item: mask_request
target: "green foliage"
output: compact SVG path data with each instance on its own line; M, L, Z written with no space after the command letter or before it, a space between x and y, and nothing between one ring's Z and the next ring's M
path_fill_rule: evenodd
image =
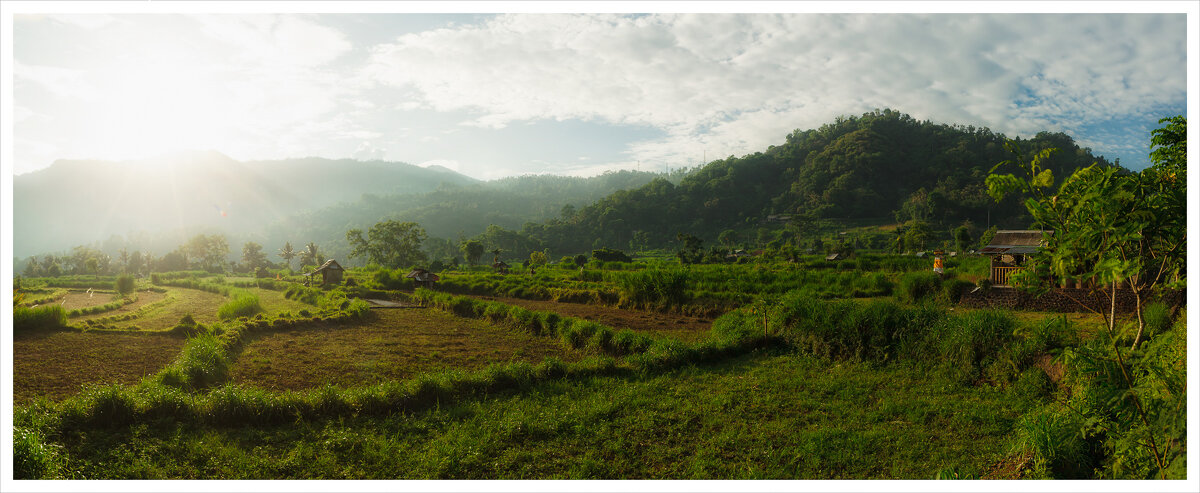
M114 286L115 291L123 296L131 294L134 289L134 277L129 274L123 274L118 276L117 277Z
M252 271L265 267L269 265L266 254L262 251L263 247L259 244L254 242L248 242L244 244L242 251L242 260L243 268Z
M61 446L48 443L40 435L37 431L16 425L13 429L12 459L13 473L13 479L55 479L61 462Z
M622 251L608 248L600 248L592 251L592 258L602 262L632 262L632 259Z
M919 271L902 274L899 281L899 288L896 292L897 297L902 301L910 303L917 303L929 297L937 295L942 283L941 278L936 274L930 271Z
M464 257L471 266L476 265L479 261L484 252L484 246L479 240L464 240L460 245L460 249L462 252Z
M638 308L665 308L685 305L689 300L687 289L689 274L680 270L656 269L628 273L617 278L618 284L621 291L621 305L625 305Z
M13 332L22 332L63 328L67 326L67 312L61 305L54 304L33 308L16 305L13 309Z
M218 310L218 317L222 320L227 320L239 317L250 317L256 314L264 311L259 300L258 296L250 293L238 293L232 300L221 306Z
M292 299L308 304L316 306L321 298L325 294L322 290L315 288L308 287L298 284L290 284L284 292L285 298Z
M388 220L377 223L371 227L365 240L360 229L351 229L346 234L346 240L353 248L350 257L367 257L370 262L392 269L405 267L425 262L427 258L421 250L421 243L428 238L425 230L416 223Z
M1034 477L1055 477L1067 479L1077 479L1086 478L1090 475L1091 457L1089 445L1080 431L1085 425L1078 417L1062 410L1047 406L1024 416L1014 425L1014 448L1018 451L1032 453L1034 460Z
M1159 168L1174 180L1185 181L1187 150L1187 141L1186 118L1181 115L1161 119L1157 122L1168 124L1152 131L1151 143L1152 149L1150 157L1154 167Z
M202 389L223 383L228 377L229 368L231 363L225 343L221 337L208 333L202 333L188 339L179 357L160 372L155 378L161 384L186 390Z

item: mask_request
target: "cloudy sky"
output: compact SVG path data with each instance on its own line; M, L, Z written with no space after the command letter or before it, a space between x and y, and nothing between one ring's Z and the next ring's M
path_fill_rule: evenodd
M1186 113L1186 20L1184 14L747 14L632 15L232 14L18 14L13 28L13 173L27 173L61 158L132 159L184 149L213 149L240 160L317 156L439 164L482 179L525 173L593 175L610 169L664 170L764 150L793 130L818 127L836 118L888 107L933 122L990 127L995 132L1028 137L1042 130L1065 132L1093 151L1137 170L1147 164L1149 133L1160 117Z

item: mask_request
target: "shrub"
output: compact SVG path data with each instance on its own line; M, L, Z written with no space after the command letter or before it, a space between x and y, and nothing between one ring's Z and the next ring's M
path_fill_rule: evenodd
M122 295L127 295L133 292L134 288L134 279L132 275L128 274L123 274L118 276L114 284L114 287L117 292Z

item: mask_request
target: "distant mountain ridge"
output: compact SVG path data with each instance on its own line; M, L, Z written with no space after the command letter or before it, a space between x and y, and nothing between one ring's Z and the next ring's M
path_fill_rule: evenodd
M113 235L174 230L181 236L207 228L235 234L260 231L264 226L296 214L362 198L363 194L394 195L430 192L443 185L469 185L479 181L443 168L425 168L401 162L338 160L310 157L306 158L239 162L213 150L172 154L151 159L131 161L61 160L44 169L13 177L14 256L19 257L63 250L78 245L104 241Z

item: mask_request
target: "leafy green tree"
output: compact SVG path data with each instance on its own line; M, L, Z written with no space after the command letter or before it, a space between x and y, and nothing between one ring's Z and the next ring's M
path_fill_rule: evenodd
M28 260L25 267L23 271L23 276L28 277L36 277L40 273L39 268L38 260L36 256L31 256Z
M1183 174L1186 170L1187 143L1186 138L1186 118L1183 115L1160 119L1158 123L1168 123L1163 127L1152 131L1151 145L1153 149L1150 155L1151 160L1155 167L1165 174L1177 173L1180 181L1185 182ZM1186 183L1180 185L1186 187Z
M465 260L472 266L476 265L480 260L485 250L484 246L479 240L465 240L460 245L460 249L462 252Z
M89 257L85 262L86 268L90 271L98 278L99 264L99 260L95 257Z
M191 238L184 246L184 251L188 258L197 262L200 267L209 271L216 271L220 269L229 253L228 243L225 237L217 234L211 235L200 234Z
M1026 158L1018 144L1008 145L1017 158L999 164L987 178L988 192L998 200L1008 194L1019 193L1038 227L1055 231L1044 238L1045 244L1013 280L1035 293L1049 290L1053 278L1098 283L1093 290L1106 298L1108 310L1097 310L1106 321L1102 342L1111 356L1082 347L1069 353L1073 361L1085 369L1101 398L1081 411L1091 427L1104 431L1116 466L1125 467L1139 455L1150 459L1149 473L1165 479L1185 455L1182 446L1171 446L1182 438L1180 425L1182 388L1172 391L1146 382L1171 380L1179 368L1156 365L1157 358L1148 356L1160 351L1162 345L1152 342L1148 350L1140 349L1145 333L1145 301L1165 289L1186 286L1186 194L1179 155L1168 151L1151 155L1154 166L1133 174L1119 168L1095 165L1074 172L1054 191L1054 173L1041 165L1054 151L1048 148ZM1132 338L1118 331L1115 313L1118 289L1129 289L1136 301L1137 329ZM1155 133L1157 150L1174 148L1185 133L1185 122L1167 119L1169 130ZM1022 175L993 173L1005 164L1016 166Z
M425 230L416 223L388 220L374 224L370 229L365 240L360 229L349 230L345 237L352 247L351 257L368 257L369 261L393 269L425 262L427 258L420 245L427 237Z
M546 264L549 258L548 251L535 251L530 253L529 261L528 262L531 268L531 274L537 268Z
M252 271L260 267L265 267L269 265L266 254L262 250L262 245L254 242L248 242L243 245L242 254L243 265Z
M122 273L123 272L128 272L129 268L129 253L126 248L122 248L119 252L118 258L120 263Z
M145 258L139 250L136 250L130 254L128 267L128 271L135 274L141 273L143 270L143 265L145 262Z
M718 241L727 248L732 248L739 238L737 234L734 230L728 229L721 232L718 236Z
M958 251L964 253L968 250L973 243L969 228L965 224L955 229L953 233L954 240Z
M286 241L284 247L280 249L278 255L284 260L287 267L289 270L291 267L291 260L297 256L297 254L290 243Z

